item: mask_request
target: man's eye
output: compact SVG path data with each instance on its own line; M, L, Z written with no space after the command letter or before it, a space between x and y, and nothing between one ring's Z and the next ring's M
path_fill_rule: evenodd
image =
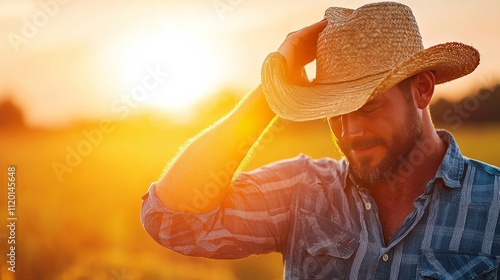
M373 105L365 106L361 108L361 111L366 113L370 113L375 111L376 110L381 107L380 105L376 104Z

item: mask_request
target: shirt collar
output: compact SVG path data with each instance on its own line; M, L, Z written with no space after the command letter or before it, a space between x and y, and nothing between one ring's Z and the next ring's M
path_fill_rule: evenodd
M340 161L341 170L345 170L343 171L345 172L341 173L343 177L341 178L343 183L342 186L343 190L344 189L349 185L353 185L354 184L351 180L349 174L350 165L344 156Z
M448 145L448 147L442 162L438 169L434 178L434 180L440 178L443 180L445 185L451 188L459 188L461 185L460 181L464 173L464 159L456 142L452 134L445 130L438 130L437 132L442 141Z

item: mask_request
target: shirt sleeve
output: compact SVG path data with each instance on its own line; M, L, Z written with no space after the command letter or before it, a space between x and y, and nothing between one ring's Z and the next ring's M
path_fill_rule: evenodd
M143 225L152 238L165 247L185 255L198 256L220 259L228 259L241 258L254 254L260 254L277 251L281 252L286 242L290 221L290 209L294 195L294 189L304 177L305 156L300 156L294 159L277 162L260 168L251 172L242 172L233 183L225 198L217 208L207 213L199 214L193 214L173 211L167 208L155 194L153 183L143 198L141 218Z

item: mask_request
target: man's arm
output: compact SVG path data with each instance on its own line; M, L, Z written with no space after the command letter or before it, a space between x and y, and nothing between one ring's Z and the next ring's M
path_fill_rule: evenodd
M157 197L171 210L183 212L204 213L216 208L220 203L231 184L230 180L252 145L242 145L252 139L257 139L275 115L269 107L260 86L256 90L245 97L233 111L197 136L182 150L156 185L155 190ZM315 58L316 50L316 43L319 32L327 25L324 20L295 32L290 33L278 50L286 59L291 79L300 79L304 66ZM222 171L229 175L224 185L220 183L220 179L217 185L217 189L210 191L210 201L202 205L196 204L195 199L200 193L204 193L204 188L213 184L213 174L218 174Z
M243 145L251 139L256 139L270 122L275 115L268 106L260 86L256 90L245 97L232 112L194 138L180 153L157 184L155 188L156 196L171 210L185 212L204 213L216 208L220 203L229 187L231 178L249 150L251 144ZM215 190L211 190L211 196L209 201L205 206L195 202L197 194L204 193L203 188L209 185L213 185L213 174L218 174L222 171L229 175L224 185L219 181Z

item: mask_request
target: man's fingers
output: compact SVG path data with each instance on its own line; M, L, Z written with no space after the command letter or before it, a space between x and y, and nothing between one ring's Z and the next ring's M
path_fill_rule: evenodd
M306 30L310 30L314 33L318 33L327 26L327 19L325 18L323 19L308 26L306 26L300 29L289 33L289 34L293 34L298 32L302 32Z
M288 66L289 75L292 77L301 76L300 73L305 65L315 59L316 55L317 41L319 33L327 26L327 20L325 19L294 32L288 34L287 37L278 50L286 59Z
M289 44L299 47L302 45L309 45L313 42L316 47L316 43L319 33L327 26L327 21L328 20L324 19L311 25L303 28L297 31L292 32L288 34L285 40L280 48L285 47Z
M298 37L299 45L295 45L295 56L296 54L295 62L299 64L306 64L310 62L315 59L317 46L317 40L320 32L325 28L327 24L327 20L325 19L304 28L299 31L294 35Z
M320 21L308 26L303 28L297 32L303 35L301 36L308 37L312 36L317 38L319 33L325 28L328 22L326 19L324 19Z

